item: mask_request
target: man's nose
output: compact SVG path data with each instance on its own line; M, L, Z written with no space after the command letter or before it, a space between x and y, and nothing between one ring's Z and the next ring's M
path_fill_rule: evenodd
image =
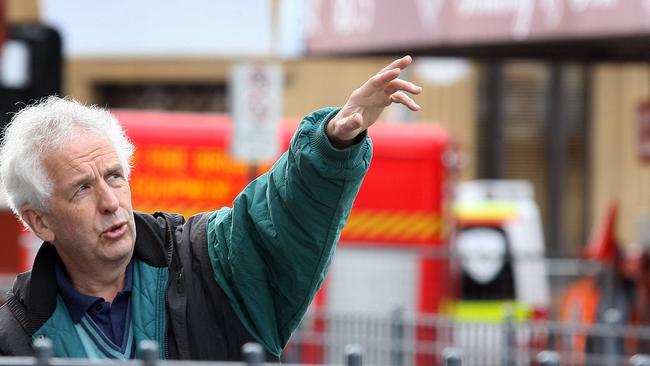
M104 182L100 183L99 196L99 208L102 213L114 213L119 207L119 200L117 195L115 191L109 185Z

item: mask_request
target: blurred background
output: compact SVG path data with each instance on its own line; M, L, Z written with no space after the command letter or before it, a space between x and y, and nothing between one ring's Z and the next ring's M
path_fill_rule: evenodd
M21 106L53 93L113 109L137 146L132 184L134 208L145 211L163 210L190 214L227 205L248 181L266 170L284 148L301 117L322 106L342 106L350 92L395 58L410 53L415 61L403 77L424 87L416 114L400 106L388 107L372 134L376 157L351 216L327 282L285 355L288 361L331 363L346 343L363 343L371 362L381 364L429 364L442 362L443 349L458 349L471 364L530 363L539 350L556 350L567 364L596 364L605 356L624 357L647 352L649 333L650 273L646 256L650 243L650 0L328 0L162 1L0 0L0 120L4 125ZM7 282L29 266L40 242L24 231L5 207L0 222L3 233L0 267Z

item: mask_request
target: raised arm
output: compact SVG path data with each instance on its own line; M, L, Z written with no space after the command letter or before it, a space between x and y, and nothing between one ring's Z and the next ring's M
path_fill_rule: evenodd
M410 56L394 61L353 92L343 109L328 108L314 112L305 118L294 135L288 151L276 162L270 171L252 182L236 199L232 208L223 209L213 214L208 225L208 252L217 282L227 295L237 315L249 332L272 353L278 356L305 313L310 302L323 281L334 252L335 245L346 222L354 200L370 163L372 147L365 130L376 121L383 108L394 102L402 103L415 111L419 108L404 92L419 93L420 88L408 82L398 79L399 72L411 62Z

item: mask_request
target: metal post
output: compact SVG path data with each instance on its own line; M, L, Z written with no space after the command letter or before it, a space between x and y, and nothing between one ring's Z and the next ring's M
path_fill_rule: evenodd
M554 351L543 351L539 353L538 354L536 358L540 366L559 366L560 364L560 357L558 353Z
M603 316L605 324L609 325L609 334L603 338L603 349L607 365L617 365L616 357L623 354L621 342L618 335L615 330L617 326L621 325L622 319L622 315L620 310L615 308L610 308L605 311Z
M395 306L391 312L391 327L390 334L391 340L390 361L391 359L390 365L395 366L400 366L403 364L404 356L403 352L404 338L404 318L403 320L404 310L402 306Z
M144 340L139 343L138 348L138 353L143 361L143 366L156 366L159 359L159 346L158 342L151 340Z
M33 342L33 346L35 354L36 361L36 365L42 366L49 365L49 360L53 355L53 345L51 340L47 338L38 338Z
M356 344L350 344L345 346L345 366L362 366L363 362L363 346Z
M630 358L630 365L633 366L650 366L650 356L642 354L636 354Z
M265 355L263 347L257 343L250 342L243 345L242 348L243 359L246 365L251 366L262 366L265 360Z
M461 366L462 362L461 352L460 350L456 348L449 347L444 349L443 349L442 353L444 366Z
M584 178L582 178L582 192L581 196L582 200L581 235L582 240L585 241L589 236L589 223L591 218L592 208L595 206L590 198L590 193L595 185L592 180L587 178L594 176L595 168L594 170L595 163L590 158L592 149L595 144L592 137L592 125L596 125L592 121L592 107L594 91L593 92L595 68L591 62L587 62L581 66L583 71L582 94L582 107L581 124L583 127L584 145L581 152L583 156L581 160L584 165Z
M562 249L566 247L563 242L564 238L565 208L564 204L566 188L567 150L567 127L569 123L567 113L567 94L563 82L565 78L561 62L554 61L549 63L549 76L547 94L547 100L545 104L545 121L547 128L547 135L546 144L548 164L548 174L546 178L548 187L547 212L544 218L547 225L547 250L552 254L563 254Z
M504 319L502 337L502 362L501 362L503 366L509 366L514 365L512 354L512 350L514 343L514 311L512 306L504 306Z
M480 144L478 153L479 173L479 177L497 179L504 177L504 144L503 139L504 117L504 70L503 60L496 59L487 61L484 65L485 73L485 77L481 79L479 95L479 121L480 135L485 136L484 143Z

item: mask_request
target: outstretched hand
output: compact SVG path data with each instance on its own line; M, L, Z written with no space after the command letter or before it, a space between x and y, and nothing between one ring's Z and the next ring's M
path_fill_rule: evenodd
M346 103L336 116L329 122L326 133L331 142L338 148L343 148L352 145L356 137L376 122L383 109L393 103L399 103L416 112L420 108L406 92L413 94L419 94L422 88L412 83L398 78L402 70L412 63L410 55L396 60L381 70L353 92Z

